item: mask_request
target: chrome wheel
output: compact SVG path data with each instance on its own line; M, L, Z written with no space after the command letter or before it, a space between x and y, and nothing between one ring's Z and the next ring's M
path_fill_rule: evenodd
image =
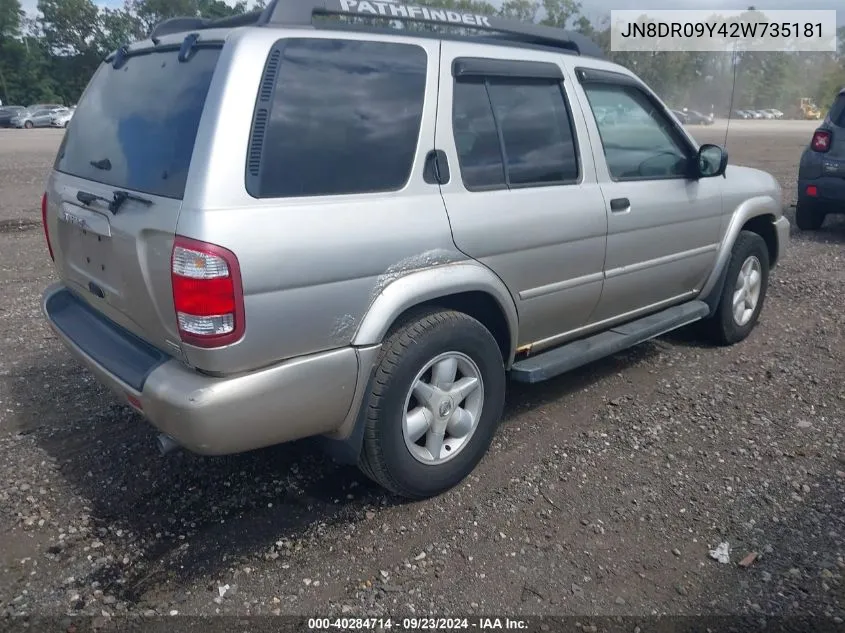
M469 442L478 425L484 400L484 387L479 368L471 358L459 352L448 352L439 355L427 363L417 375L406 398L403 420L403 436L408 450L419 461L428 465L439 465L455 457Z
M741 327L746 325L752 318L760 298L762 277L762 266L757 256L750 256L744 262L737 277L732 304L734 321Z

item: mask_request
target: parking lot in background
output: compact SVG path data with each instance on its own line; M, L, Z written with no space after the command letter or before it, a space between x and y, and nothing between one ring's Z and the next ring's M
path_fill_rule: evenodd
M0 479L0 614L84 614L105 618L130 612L152 614L278 613L363 615L749 613L844 616L845 497L845 221L831 217L819 233L797 233L773 276L759 325L745 342L727 349L701 344L691 331L677 332L540 385L511 385L505 419L490 452L464 485L436 499L400 504L351 468L334 466L306 441L236 456L209 458L180 452L163 459L156 453L154 430L129 409L119 406L67 353L40 318L39 296L53 275L40 223L41 190L63 130L0 130ZM783 186L788 215L792 220L798 159L817 121L732 120L727 145L731 162L769 170ZM725 121L688 128L700 142L724 143ZM724 541L731 546L731 564L719 564L708 553ZM747 568L736 564L752 552L758 556Z

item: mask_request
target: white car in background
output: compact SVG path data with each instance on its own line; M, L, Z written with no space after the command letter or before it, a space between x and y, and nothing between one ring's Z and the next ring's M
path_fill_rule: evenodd
M51 127L66 128L72 118L75 111L75 106L54 111L51 115Z

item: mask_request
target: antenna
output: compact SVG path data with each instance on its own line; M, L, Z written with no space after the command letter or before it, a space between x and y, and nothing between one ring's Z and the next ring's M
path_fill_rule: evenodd
M724 147L727 149L728 135L733 112L733 108L736 84L739 62L739 57L735 46L732 52L733 70L732 89L730 99L728 117L725 133Z

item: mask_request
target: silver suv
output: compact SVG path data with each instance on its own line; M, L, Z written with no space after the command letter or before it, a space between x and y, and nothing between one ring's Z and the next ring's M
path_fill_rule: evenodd
M630 71L601 59L600 49L578 35L551 28L416 5L349 0L287 0L240 18L214 22L185 18L160 23L149 39L121 48L107 59L88 85L58 153L42 204L47 242L61 281L43 294L43 310L59 338L102 382L159 429L162 448L177 444L204 455L234 453L307 437L320 437L338 460L355 463L387 489L413 499L436 495L467 477L488 449L502 412L507 380L539 382L698 320L725 345L743 340L754 327L763 304L769 275L789 237L779 186L768 173L728 164L721 147L697 144L657 96ZM376 28L348 17L399 20L405 30ZM457 29L421 29L419 21Z

